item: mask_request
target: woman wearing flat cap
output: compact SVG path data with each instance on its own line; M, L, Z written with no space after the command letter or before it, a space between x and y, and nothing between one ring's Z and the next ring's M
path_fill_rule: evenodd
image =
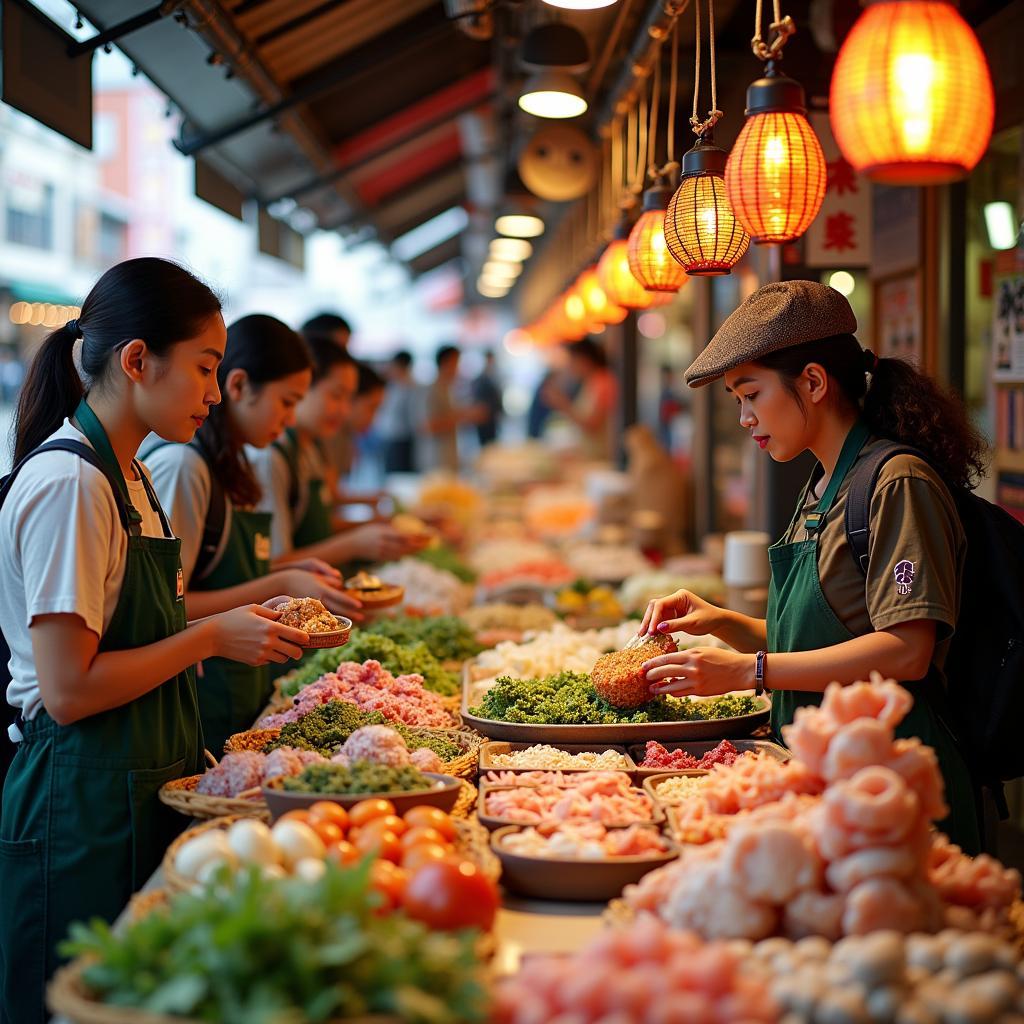
M684 590L650 603L640 633L683 631L717 636L735 650L701 648L658 657L645 664L652 692L704 696L751 688L772 690L772 727L777 738L800 706L819 703L828 684L866 679L875 671L903 682L915 697L913 708L896 733L934 747L943 773L950 815L941 827L969 853L980 847L973 786L948 727L942 667L958 614L966 543L949 487L969 487L981 473L986 445L968 421L960 402L903 360L876 357L855 339L856 318L845 296L818 282L792 281L763 286L734 311L684 376L691 388L722 380L737 402L740 424L775 461L788 462L809 449L819 460L784 537L769 550L772 574L767 619L756 619L713 606ZM921 454L896 454L883 463L870 499L868 555L861 568L850 550L844 520L851 479L857 465L892 440Z

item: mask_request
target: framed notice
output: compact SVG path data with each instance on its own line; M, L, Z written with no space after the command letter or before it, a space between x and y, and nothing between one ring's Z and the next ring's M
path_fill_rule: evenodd
M920 368L924 368L924 342L919 277L917 272L894 277L877 283L875 295L876 325L875 333L877 354L881 357L900 358Z
M1019 275L999 281L994 304L992 343L993 379L1002 382L1024 382L1024 277Z

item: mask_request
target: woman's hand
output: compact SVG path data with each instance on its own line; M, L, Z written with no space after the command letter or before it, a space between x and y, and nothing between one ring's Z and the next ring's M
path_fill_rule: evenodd
M351 547L356 558L374 562L387 562L403 557L411 550L408 538L388 524L374 523L357 527L343 535Z
M342 583L342 575L340 571L325 561L315 558L309 558L288 563L287 570L303 570L335 581L339 587Z
M715 696L734 691L755 688L755 656L716 648L695 648L654 657L642 666L653 695L670 694L676 696Z
M691 635L700 636L714 633L721 623L721 609L705 601L689 591L680 590L669 596L650 601L638 632L640 636L662 633L685 632Z
M308 634L303 631L279 624L280 613L266 606L252 604L210 617L215 629L214 643L216 655L256 667L270 662L281 663L302 657L303 649L298 645L308 643ZM276 598L267 604L280 603L281 598Z
M275 580L282 590L297 597L314 598L322 602L331 614L344 616L356 621L362 621L361 604L356 598L342 592L342 578L340 573L332 576L316 573L300 568L291 568L275 574ZM269 603L264 605L270 607Z

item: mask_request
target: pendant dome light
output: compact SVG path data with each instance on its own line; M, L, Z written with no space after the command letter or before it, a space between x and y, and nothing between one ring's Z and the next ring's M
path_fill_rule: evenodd
M993 89L987 61L974 33L950 2L942 0L883 0L866 8L842 45L833 72L830 97L831 124L838 144L847 161L875 182L898 185L939 185L965 177L985 153L992 131L994 115Z
M521 49L521 63L533 72L518 99L519 107L531 115L544 118L563 119L577 117L586 112L588 105L581 88L569 72L584 70L589 64L590 57L586 41L578 30L565 23L555 22L536 26L524 38Z
M793 241L806 231L823 204L827 181L827 171L823 150L806 116L806 104L803 86L776 70L785 43L796 30L790 16L782 17L780 0L774 0L774 20L770 28L777 34L770 46L761 39L762 0L757 0L752 47L755 57L766 62L765 76L748 86L746 120L727 162L725 173L726 190L735 214L756 243L781 244Z
M543 234L545 229L544 221L537 214L537 200L525 187L515 167L510 167L504 177L503 199L495 220L495 230L497 234L508 238L525 239L534 238Z
M665 223L665 239L673 257L689 276L712 276L728 274L748 250L750 238L736 217L728 198L724 179L727 157L725 152L713 144L713 127L723 115L717 107L713 1L708 0L711 67L711 87L712 109L702 122L697 113L699 101L701 29L700 0L696 0L696 57L694 101L691 122L698 143L684 156L681 183L670 201Z
M553 7L570 10L590 10L603 8L614 5L618 0L544 0L544 2Z

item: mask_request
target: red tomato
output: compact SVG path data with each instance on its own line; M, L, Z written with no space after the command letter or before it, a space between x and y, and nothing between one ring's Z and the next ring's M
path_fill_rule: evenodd
M396 864L400 862L402 855L402 847L398 836L391 832L362 829L354 840L357 849L362 853L371 853L382 859L394 862Z
M290 810L276 820L281 821L290 820L299 822L306 825L310 825L310 818L308 810Z
M373 819L367 827L375 827L382 828L393 832L397 835L401 836L408 830L408 826L403 819L394 814L390 814L382 817Z
M409 915L438 930L454 930L471 927L490 930L493 925L499 902L497 887L472 862L447 859L427 863L412 873L405 890L403 905Z
M448 848L439 844L431 843L422 843L417 845L406 848L402 854L401 866L410 873L427 863L447 858L450 852Z
M378 798L361 801L349 809L349 821L352 826L361 827L373 819L395 814L395 807L390 801Z
M337 825L344 831L349 826L349 815L346 809L342 805L329 801L319 801L308 807L308 816L310 821L330 821Z
M456 833L456 828L449 815L438 808L422 805L411 808L404 816L406 822L411 828L420 827L434 828L448 840L454 840Z
M329 820L314 818L310 815L309 825L320 838L326 847L345 839L345 834L341 826L334 822Z
M349 841L343 839L328 846L326 854L326 859L340 866L346 866L357 862L361 856L360 851Z
M439 845L447 848L451 845L439 831L432 827L412 827L401 839L403 847L408 848L423 844Z
M384 905L380 908L381 912L389 912L401 905L407 881L407 876L404 870L389 861L379 860L372 864L370 876L370 888L384 896Z

